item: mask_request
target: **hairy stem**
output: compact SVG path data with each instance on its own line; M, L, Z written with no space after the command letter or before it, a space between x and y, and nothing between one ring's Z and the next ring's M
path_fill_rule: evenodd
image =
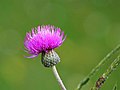
M107 71L104 73L103 74L96 82L95 86L90 90L99 90L104 83L111 74L112 72L116 70L116 69L120 64L120 56L118 56L112 63L110 66L111 67L108 67Z
M99 69L104 63L116 53L120 50L120 45L117 46L109 53L100 61L96 67L92 69L92 71L86 76L88 77L86 77L81 81L80 82L77 88L77 90L81 90L82 87L86 84L87 84L90 79Z
M53 72L55 77L56 77L57 81L58 81L59 85L61 88L61 90L66 90L66 89L59 75L55 66L53 66L52 69Z

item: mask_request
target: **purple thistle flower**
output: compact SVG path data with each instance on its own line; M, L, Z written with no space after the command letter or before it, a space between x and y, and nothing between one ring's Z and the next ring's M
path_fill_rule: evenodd
M26 33L26 36L24 41L24 45L26 49L26 51L30 54L32 55L26 58L33 58L37 56L41 53L43 52L46 53L54 49L55 48L59 47L60 46L61 46L64 41L66 37L65 35L64 37L64 32L60 30L62 29L58 28L57 28L51 25L44 25L46 26L42 25L44 26L38 26L38 28L34 28L33 27L32 32L30 32Z

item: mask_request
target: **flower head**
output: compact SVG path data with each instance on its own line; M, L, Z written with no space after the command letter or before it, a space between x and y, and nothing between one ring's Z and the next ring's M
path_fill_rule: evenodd
M38 26L37 28L33 28L31 32L26 33L26 36L24 41L24 45L26 49L26 50L30 55L31 53L31 56L27 58L32 58L38 56L38 54L41 54L39 53L45 52L45 53L51 50L53 50L53 49L58 47L61 46L65 39L64 32L60 30L62 29L58 28L57 28L53 26L49 25L44 25L46 26Z

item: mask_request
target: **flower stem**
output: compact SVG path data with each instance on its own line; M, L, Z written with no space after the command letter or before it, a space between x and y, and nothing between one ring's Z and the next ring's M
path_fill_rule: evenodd
M66 89L59 75L55 66L52 66L52 70L54 74L54 75L56 78L61 88L61 90L66 90Z
M104 63L116 53L120 50L120 45L117 46L109 53L101 60L95 68L93 68L91 72L80 82L76 90L81 90L82 87L86 84L87 84L90 79L99 69Z
M99 90L101 87L111 74L112 72L116 70L116 69L120 64L120 56L118 56L112 63L110 66L111 67L108 67L107 71L104 73L103 73L101 77L97 80L95 86L90 90Z

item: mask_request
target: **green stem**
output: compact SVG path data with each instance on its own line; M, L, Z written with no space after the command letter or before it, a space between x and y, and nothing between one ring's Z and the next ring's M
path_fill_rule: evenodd
M58 83L61 88L61 90L66 90L66 89L59 75L55 66L52 66L52 70L54 74L54 77L55 75L57 82L58 80Z
M118 56L112 63L105 73L103 73L103 75L97 80L95 86L90 90L99 90L104 83L111 74L112 72L116 70L116 69L120 64L120 56Z
M113 88L113 90L117 90L117 84L116 82Z
M87 77L84 78L79 84L76 90L81 90L82 87L86 84L87 84L90 79L99 69L104 63L116 53L120 50L120 45L119 45L116 47L102 59L98 64L87 76Z

